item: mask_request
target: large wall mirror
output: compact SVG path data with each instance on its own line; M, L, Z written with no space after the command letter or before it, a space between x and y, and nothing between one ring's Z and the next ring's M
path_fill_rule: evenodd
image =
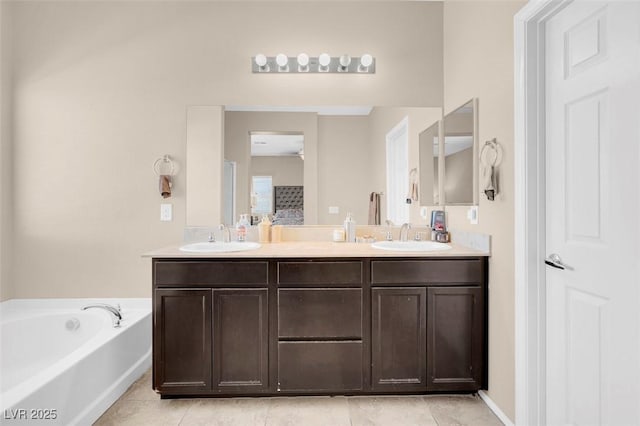
M477 99L473 99L444 116L441 122L437 122L422 132L420 140L420 165L422 189L422 205L474 205L478 203L478 161L477 157L478 117ZM433 187L433 194L428 190Z

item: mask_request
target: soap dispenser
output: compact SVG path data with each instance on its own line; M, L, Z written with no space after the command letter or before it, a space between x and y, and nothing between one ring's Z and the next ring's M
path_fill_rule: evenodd
M259 240L260 243L270 243L270 238L271 222L266 214L264 215L261 221L258 226Z
M344 222L344 226L345 232L346 242L356 242L356 224L352 217L351 213L347 213L347 216Z
M242 242L246 240L247 233L249 229L250 225L249 220L248 222L247 214L241 214L240 219L236 225L237 237L238 242Z

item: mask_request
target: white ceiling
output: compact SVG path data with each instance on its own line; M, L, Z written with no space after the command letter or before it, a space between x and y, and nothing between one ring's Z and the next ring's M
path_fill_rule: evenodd
M300 134L267 134L253 133L250 135L251 143L251 156L298 156L304 148L304 135Z
M309 112L316 113L319 115L324 115L333 116L337 115L356 116L364 116L369 115L373 107L371 106L286 106L252 105L225 105L225 111L240 112Z

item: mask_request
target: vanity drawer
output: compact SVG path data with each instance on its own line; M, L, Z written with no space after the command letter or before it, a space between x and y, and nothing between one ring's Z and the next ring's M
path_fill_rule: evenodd
M360 286L363 281L363 263L359 261L330 261L316 262L289 261L285 262L278 262L278 284L281 286L320 286L327 287L334 286L355 285Z
M280 338L299 339L350 339L354 340L362 338L362 289L278 289L278 333Z
M266 286L268 282L268 261L238 261L234 262L226 261L158 261L154 263L153 279L155 285L160 286L219 286L231 286L235 285L252 286Z
M421 260L371 261L371 281L372 285L407 284L436 284L465 285L470 283L479 284L484 281L484 269L482 259L475 259Z
M362 342L343 341L345 342L279 342L278 347L278 391L348 391L361 390L363 386Z

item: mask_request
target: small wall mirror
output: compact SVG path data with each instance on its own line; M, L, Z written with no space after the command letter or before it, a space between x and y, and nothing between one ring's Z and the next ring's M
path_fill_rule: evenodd
M419 141L421 202L423 206L448 205L474 205L478 203L478 164L477 99L473 99L446 115L442 120L435 123L421 133Z
M443 186L445 205L470 205L477 204L477 174L478 169L477 154L477 124L477 100L473 99L446 115L443 120L444 158L444 182Z
M439 137L439 120L428 128L420 133L419 140L420 192L421 205L439 205L439 152L440 148Z

